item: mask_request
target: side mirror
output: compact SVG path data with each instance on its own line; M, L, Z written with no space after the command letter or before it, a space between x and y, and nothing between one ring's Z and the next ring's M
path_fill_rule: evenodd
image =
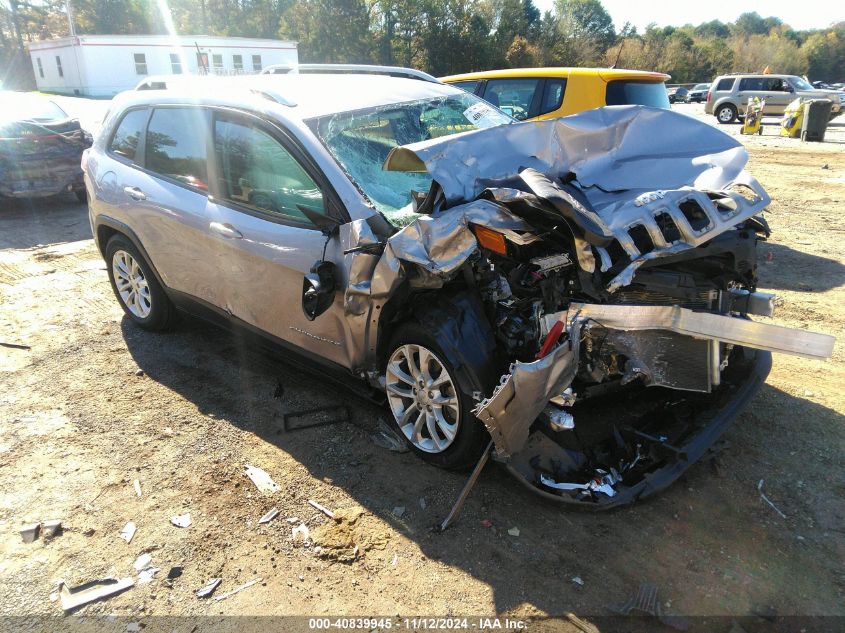
M335 266L332 262L321 260L315 263L308 274L304 275L302 293L302 308L307 320L312 321L318 316L324 313L333 304L335 291Z
M785 92L794 93L795 91L795 90L791 85L787 84L785 90L787 91Z
M322 211L300 204L296 204L297 209L305 215L307 219L313 223L325 236L333 236L341 224L341 222L335 218L328 215Z

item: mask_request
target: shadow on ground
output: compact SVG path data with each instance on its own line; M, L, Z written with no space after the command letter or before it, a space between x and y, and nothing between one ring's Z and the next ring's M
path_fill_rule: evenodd
M487 467L455 527L443 534L432 533L432 524L447 514L467 475L441 471L425 464L410 453L398 454L375 446L370 439L379 418L387 419L389 412L337 389L274 355L254 347L241 335L227 333L193 319L185 319L176 332L160 335L140 331L125 318L121 328L132 357L147 375L196 405L201 412L241 428L294 457L316 479L330 482L417 544L427 558L464 571L490 587L498 614L528 603L547 613L610 614L644 582L656 583L665 598L674 599L674 613L787 614L837 613L843 611L830 569L818 561L835 560L833 553L821 555L795 540L798 519L781 520L758 496L757 481L765 477L770 494L794 517L811 516L832 523L845 519L842 504L829 496L789 490L804 457L795 455L809 439L840 447L845 439L842 415L766 385L747 413L728 431L722 451L698 464L663 495L636 506L600 514L565 511L530 494L499 467ZM282 413L341 403L349 404L354 422L284 433ZM399 504L409 509L400 520L390 512ZM514 525L521 531L517 538L506 533ZM418 499L428 500L428 510L421 512ZM830 461L834 469L838 459L835 449L829 457Z
M0 248L24 249L89 239L92 237L88 214L87 204L78 202L74 194L63 194L44 198L28 199L6 198L0 196L0 227L6 223L14 221L17 226L26 228L13 231L0 230Z
M794 247L768 242L759 244L758 261L760 280L760 286L767 288L803 292L823 292L845 285L845 264L835 259L824 257L803 252L799 244ZM766 265L770 263L777 264L772 270Z

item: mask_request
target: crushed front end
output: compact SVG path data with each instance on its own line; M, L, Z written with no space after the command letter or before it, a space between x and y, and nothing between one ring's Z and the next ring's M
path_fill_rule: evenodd
M370 297L388 296L402 285L428 290L456 283L480 297L494 336L503 378L490 393L480 394L474 415L485 424L495 444L495 457L526 485L546 498L596 509L629 503L665 488L705 453L763 384L771 366L771 351L824 359L832 353L833 337L753 321L751 316L772 316L774 296L757 291L756 246L770 234L762 212L770 201L762 187L742 170L748 156L731 137L686 116L639 107L599 109L555 121L505 126L399 148L388 157L386 169L427 170L435 184L419 206L429 214L392 236L367 274Z

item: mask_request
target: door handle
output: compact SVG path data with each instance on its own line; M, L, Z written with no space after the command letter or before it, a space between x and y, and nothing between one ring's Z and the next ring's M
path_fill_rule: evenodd
M209 229L227 239L242 239L243 235L231 225L227 223L211 222L209 225Z
M125 193L131 198L138 201L147 199L144 193L140 188L127 186L123 188L124 193Z

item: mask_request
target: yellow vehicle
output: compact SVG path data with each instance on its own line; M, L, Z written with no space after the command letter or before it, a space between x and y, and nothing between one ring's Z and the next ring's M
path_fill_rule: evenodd
M481 97L519 120L542 120L556 118L607 105L639 104L668 109L670 105L664 82L669 79L669 75L655 72L606 68L580 68L551 67L547 68L509 69L478 72L442 77L440 81L458 86Z

